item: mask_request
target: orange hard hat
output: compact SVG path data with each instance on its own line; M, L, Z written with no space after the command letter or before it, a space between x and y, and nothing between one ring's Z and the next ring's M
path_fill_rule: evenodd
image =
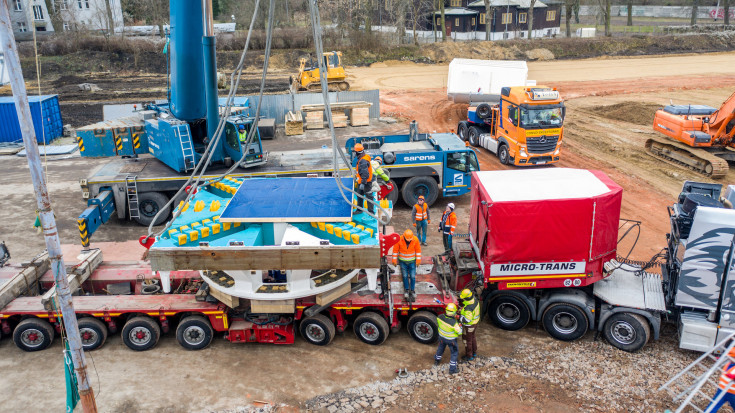
M362 144L358 143L354 146L354 150L357 152L363 152L364 150L364 148Z
M403 236L408 239L411 239L413 236L413 231L409 229L408 229L404 231Z
M417 198L420 200L425 200L425 197L422 195L421 195Z

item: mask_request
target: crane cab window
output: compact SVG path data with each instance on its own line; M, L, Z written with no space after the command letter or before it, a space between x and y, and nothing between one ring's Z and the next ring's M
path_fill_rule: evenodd
M479 165L475 153L471 151L472 152L456 152L448 154L447 161L447 167L451 169L463 172L471 172L479 170Z
M230 148L236 151L240 152L240 146L238 134L236 127L232 123L227 123L225 131L226 137L226 141Z

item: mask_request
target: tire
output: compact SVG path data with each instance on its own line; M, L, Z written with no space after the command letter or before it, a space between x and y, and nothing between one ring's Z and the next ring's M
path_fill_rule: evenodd
M36 318L28 318L20 322L13 331L13 340L16 346L20 349L27 352L41 351L50 346L54 338L54 329L48 321Z
M506 165L510 164L510 160L508 148L506 144L501 144L498 149L497 155L499 160L501 164Z
M491 106L486 103L482 103L476 107L476 111L475 112L477 116L481 119L485 119L491 116Z
M165 222L169 218L171 210L170 206L165 207L169 199L167 196L159 192L143 192L138 195L138 206L139 218L135 218L135 221L141 225L148 226L153 220L159 210L163 209L163 211L154 225L159 225Z
M182 347L188 350L199 350L208 347L212 341L214 332L209 320L202 316L193 315L183 318L179 323L176 330L176 336L177 340Z
M480 128L476 126L470 126L468 130L468 140L471 145L475 147L479 147L479 140L481 132Z
M467 138L468 130L468 125L466 121L460 121L458 125L457 130L457 134L460 139L464 141L467 141L468 137Z
M437 200L439 193L439 189L437 183L433 178L426 176L417 176L409 179L402 185L401 194L403 200L407 206L411 207L416 204L420 195L423 195L428 206L431 207Z
M493 301L489 303L487 312L492 323L498 327L505 330L512 331L518 330L526 326L530 320L530 312L525 302L521 299L513 295L504 294L496 297Z
M604 326L603 333L606 340L613 346L621 350L628 352L635 352L641 349L647 343L650 336L650 327L646 319L641 315L630 313L616 313L607 320Z
M400 188L398 184L393 180L391 178L390 183L392 184L394 189L387 195L386 199L392 202L393 205L395 205L399 198L400 194Z
M108 331L106 325L98 319L91 317L86 317L79 319L78 325L82 343L83 351L92 351L97 349L104 345L108 335Z
M408 329L409 333L414 340L422 344L432 344L436 342L439 336L438 331L437 316L433 313L426 311L419 311L411 316L408 321Z
M131 349L137 351L144 351L153 348L157 343L160 337L160 327L154 320L149 317L141 316L139 317L134 317L127 321L122 330L121 334L123 342Z
M324 315L318 314L313 316L302 319L299 326L299 330L303 338L310 343L315 345L324 346L330 344L336 333L334 323Z
M585 335L588 329L588 319L585 313L578 306L564 303L557 303L549 306L544 312L542 318L542 322L545 329L553 338L563 341L573 341Z
M385 342L390 332L390 329L388 323L383 316L372 312L366 312L359 315L356 319L353 326L356 336L362 341L368 344L375 345L379 345Z

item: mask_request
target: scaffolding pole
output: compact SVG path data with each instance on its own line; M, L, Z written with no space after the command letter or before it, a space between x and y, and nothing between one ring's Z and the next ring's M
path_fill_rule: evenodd
M8 0L0 0L0 47L5 53L5 58L18 117L37 203L37 208L56 285L58 307L61 311L72 360L74 365L82 408L85 413L97 413L93 390L90 385L76 316L74 311L72 299L62 255L60 241L44 175L25 86L10 18Z

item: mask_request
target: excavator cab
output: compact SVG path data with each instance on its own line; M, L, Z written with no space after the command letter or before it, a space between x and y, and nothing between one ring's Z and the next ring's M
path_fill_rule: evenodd
M321 90L320 75L318 65L315 61L305 58L301 58L298 75L290 77L290 83L292 92L305 91L317 91ZM330 91L344 91L349 90L350 85L346 80L346 74L341 61L341 52L338 51L324 52L322 57L324 66L327 70L327 76L328 86Z
M242 116L229 117L225 127L224 136L226 143L224 146L229 157L235 162L239 160L243 157L243 153L246 153L245 157L239 165L242 168L247 168L267 163L267 154L264 153L259 131L256 129L254 137L246 147L251 126L253 122L253 118ZM245 128L241 130L241 126Z

